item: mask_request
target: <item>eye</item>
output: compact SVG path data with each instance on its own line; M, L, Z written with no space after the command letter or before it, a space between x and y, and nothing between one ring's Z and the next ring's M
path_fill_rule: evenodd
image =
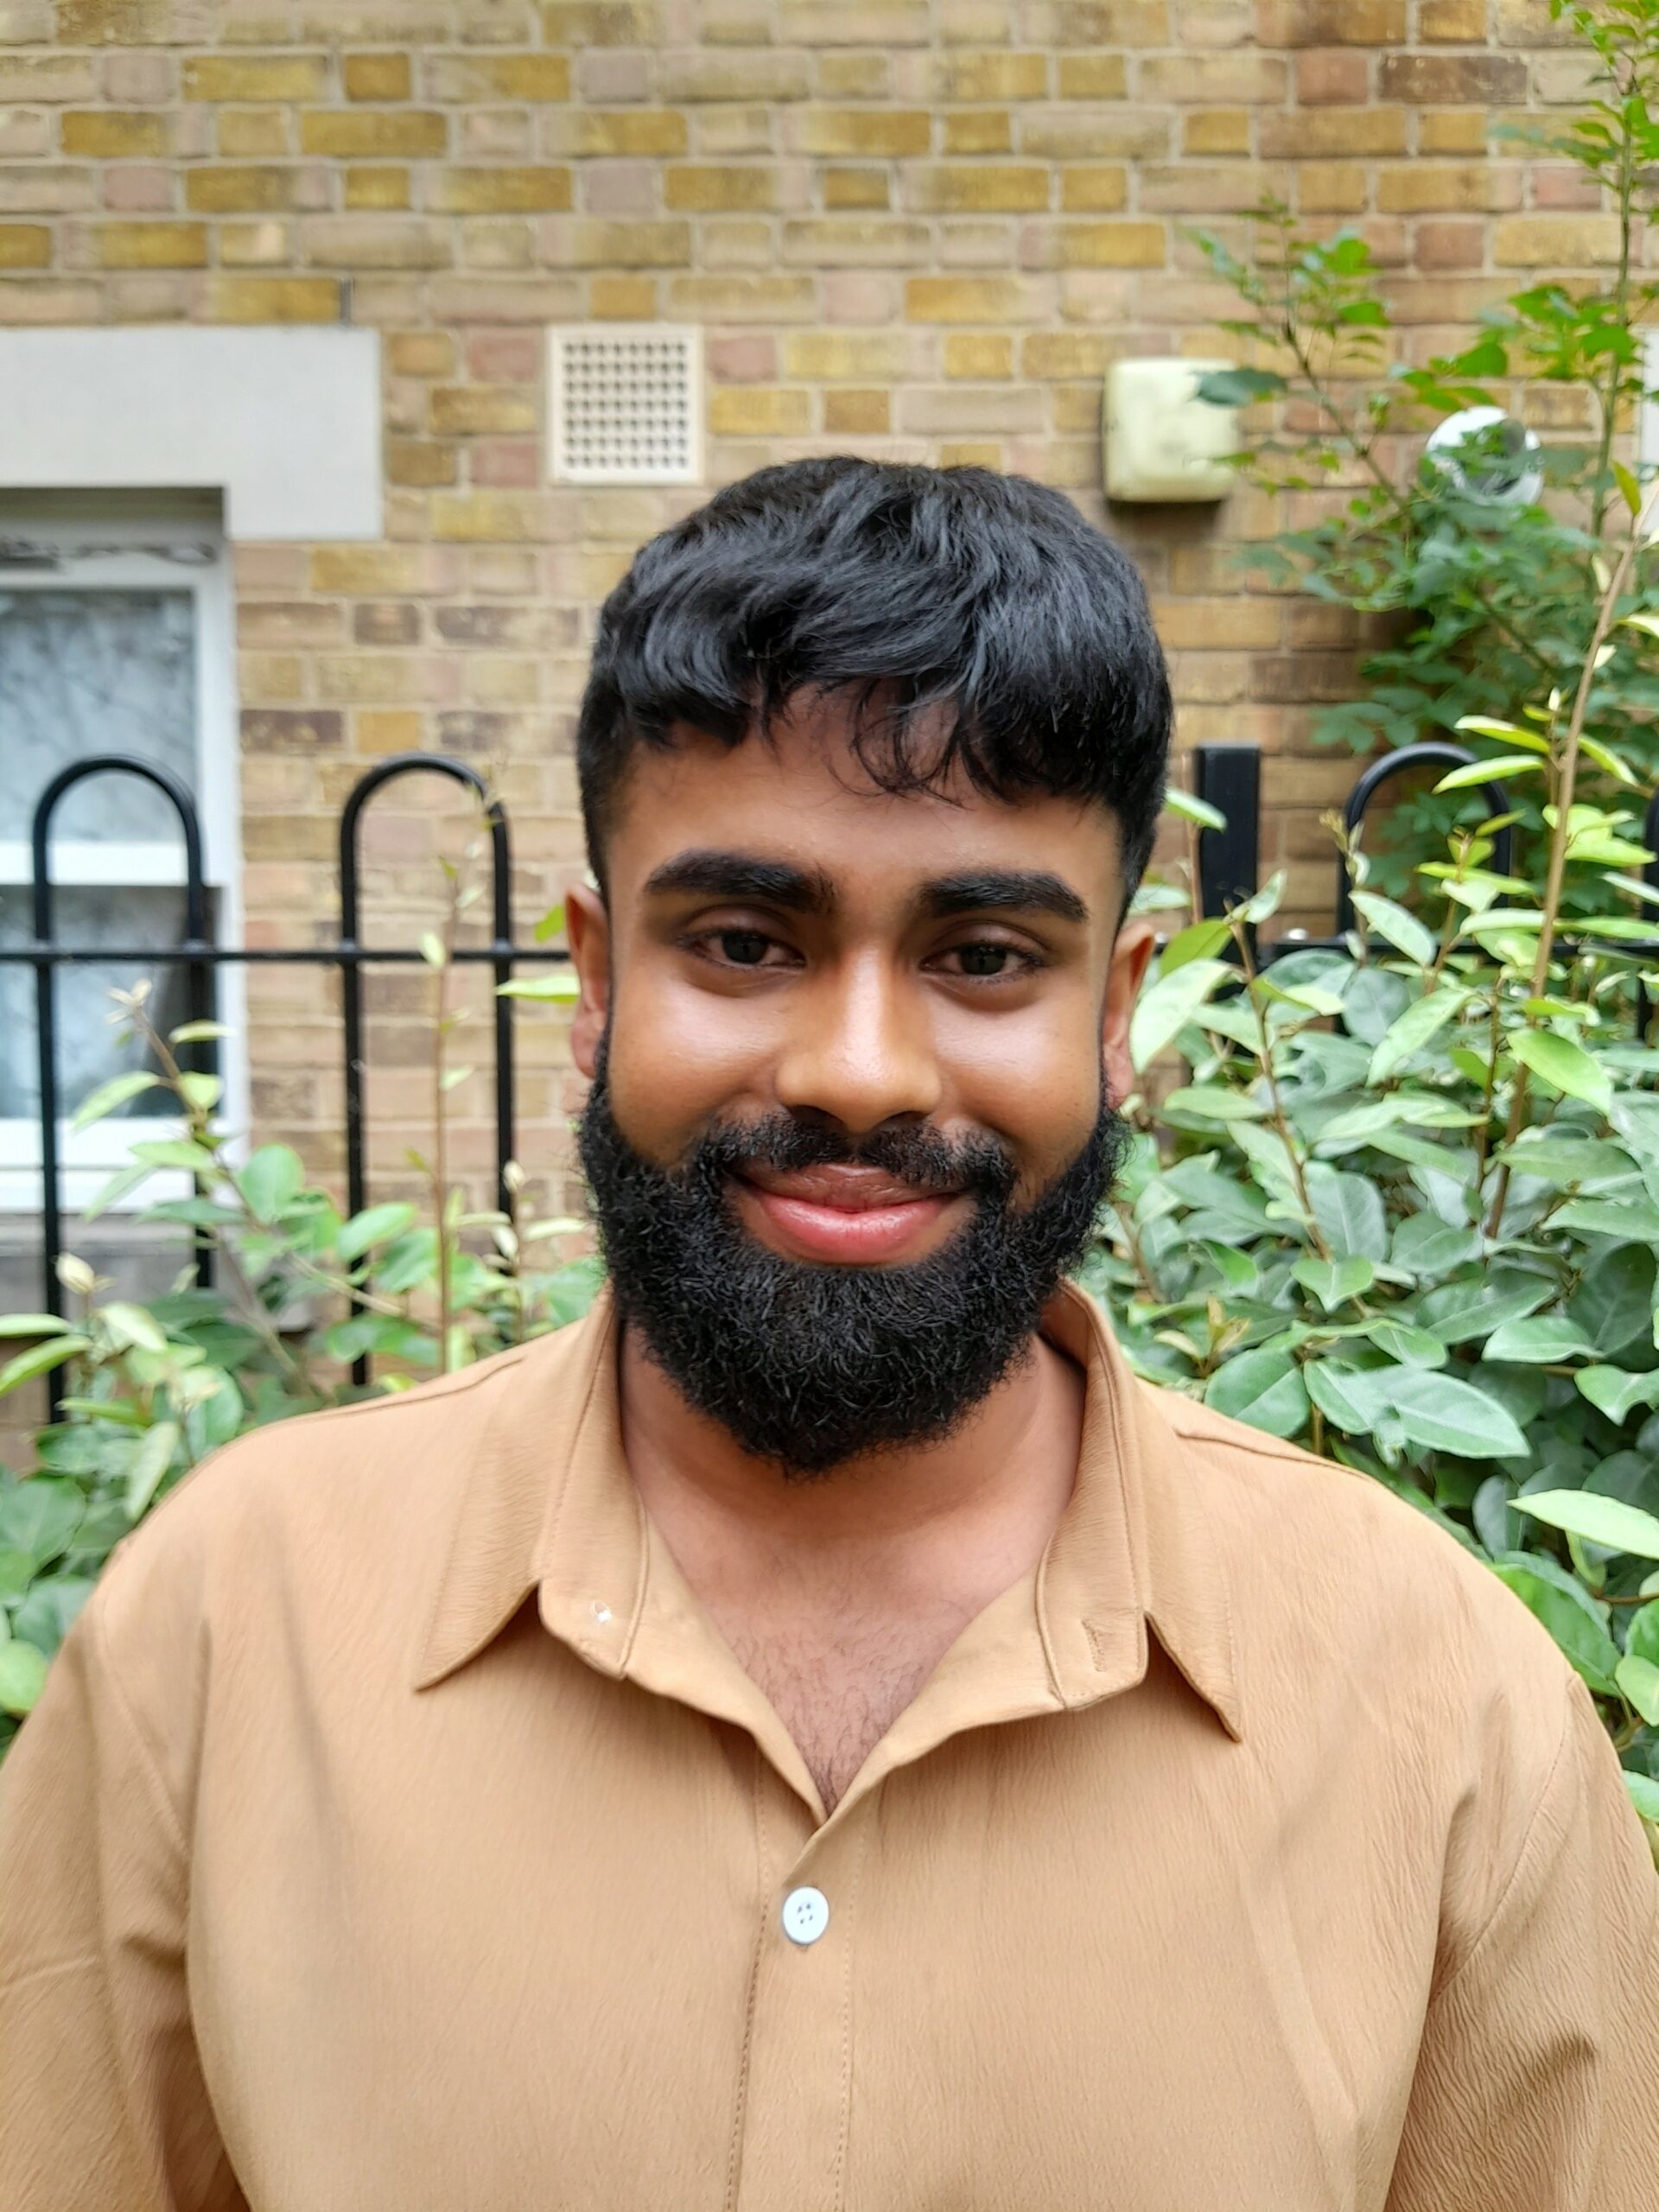
M952 948L942 957L958 960L963 963L957 972L967 980L988 982L1011 981L1035 971L1045 964L1037 956L1016 946L994 939L974 940Z
M719 967L757 971L787 964L790 949L763 931L750 927L731 927L693 931L678 940L683 947ZM767 959L769 951L784 956L781 960Z

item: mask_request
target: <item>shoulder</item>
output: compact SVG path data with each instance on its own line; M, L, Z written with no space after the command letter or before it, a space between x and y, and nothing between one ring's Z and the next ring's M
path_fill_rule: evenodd
M1352 1705L1370 1700L1431 1724L1480 1716L1548 1768L1561 1742L1565 1705L1578 1678L1548 1632L1478 1554L1377 1478L1310 1453L1169 1391L1137 1382L1173 1448L1169 1465L1150 1477L1194 1485L1224 1560L1241 1629L1263 1666L1287 1682L1316 1669Z

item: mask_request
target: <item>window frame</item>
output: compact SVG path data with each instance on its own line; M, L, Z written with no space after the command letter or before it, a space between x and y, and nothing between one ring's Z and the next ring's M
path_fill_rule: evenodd
M5 501L0 507L0 537L16 537L60 553L62 567L0 569L0 589L67 592L100 589L187 591L194 599L195 713L194 789L201 830L203 876L211 894L219 944L240 945L245 925L239 825L239 759L232 558L216 498L130 494ZM133 1142L176 1138L185 1133L182 1116L147 1113L107 1117L78 1132L69 1127L78 1101L60 1099L60 1203L67 1216L79 1211L127 1160ZM49 852L54 887L183 886L187 878L182 834L164 840L87 840L54 836ZM215 966L218 1019L232 1033L219 1042L219 1068L225 1084L219 1111L232 1161L245 1158L251 1105L245 968L227 962ZM0 1218L40 1214L43 1203L39 1117L0 1116ZM193 1180L183 1170L161 1170L108 1210L111 1215L136 1213L163 1199L190 1196ZM26 837L0 839L0 882L10 888L29 885L31 849ZM210 563L172 561L162 549L211 545Z

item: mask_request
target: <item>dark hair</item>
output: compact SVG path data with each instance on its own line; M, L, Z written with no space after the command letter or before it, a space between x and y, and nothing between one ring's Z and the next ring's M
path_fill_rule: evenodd
M666 747L677 721L736 743L760 733L798 690L851 690L856 759L879 786L895 792L936 787L957 762L976 791L1007 800L1031 791L1101 802L1119 819L1127 884L1136 883L1151 850L1162 800L1172 710L1166 670L1140 579L1128 558L1052 488L974 466L941 469L839 456L767 467L723 489L690 516L645 543L603 606L575 741L582 802L591 865L602 885L604 844L628 760L639 744ZM949 734L918 756L916 717L944 703Z

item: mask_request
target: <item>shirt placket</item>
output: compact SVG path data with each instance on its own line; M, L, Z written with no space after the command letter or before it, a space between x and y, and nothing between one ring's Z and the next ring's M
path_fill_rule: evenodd
M859 1891L873 1835L876 1801L868 1796L843 1819L814 1831L809 1810L775 1774L763 1770L759 1863L762 1894L728 2199L729 2212L836 2212L843 2205L856 2023L853 2012L855 1945L859 1936Z

